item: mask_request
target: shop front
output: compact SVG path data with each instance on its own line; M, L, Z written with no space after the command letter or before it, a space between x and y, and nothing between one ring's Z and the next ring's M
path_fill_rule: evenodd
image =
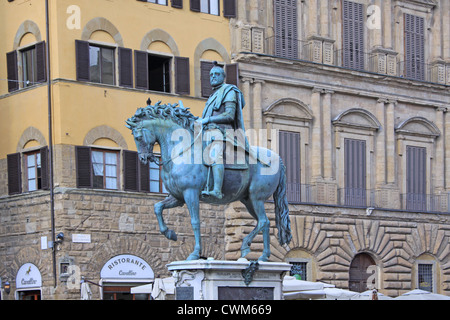
M105 300L149 300L151 291L135 294L130 293L132 288L153 283L154 281L154 272L148 263L143 259L137 256L131 255L120 255L112 258L105 263L101 270L100 277L101 277L102 299Z
M16 285L15 300L41 300L41 296L42 278L41 274L38 268L34 264L30 263L25 263L27 264L22 265L18 271L16 277Z

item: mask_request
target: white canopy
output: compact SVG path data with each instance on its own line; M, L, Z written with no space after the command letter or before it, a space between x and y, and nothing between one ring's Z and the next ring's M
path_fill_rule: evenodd
M399 300L450 300L450 297L444 295L432 293L430 292L418 289L417 289L410 291L394 299Z
M325 285L322 283L306 281L302 280L298 280L294 277L290 276L285 276L283 280L283 292L285 300L308 299L315 299L324 298L326 295L324 289Z
M359 294L360 293L356 292L346 290L333 287L326 288L328 287L324 288L324 289L326 296L325 300L349 300Z
M358 294L351 298L351 300L372 300L373 290L368 290ZM383 294L379 292L377 292L378 298L378 300L391 300L394 299L390 297Z

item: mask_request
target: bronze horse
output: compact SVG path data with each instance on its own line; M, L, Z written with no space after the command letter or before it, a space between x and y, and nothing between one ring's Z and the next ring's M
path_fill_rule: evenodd
M267 261L270 255L270 223L265 211L264 204L267 199L273 195L275 210L276 226L278 230L278 239L281 245L290 244L291 234L288 204L286 196L286 183L285 168L279 155L268 149L257 147L251 147L253 154L270 158L270 166L259 160L247 164L247 170L225 170L223 189L224 196L221 200L210 197L202 197L202 193L209 181L208 168L202 161L198 161L202 149L196 151L195 145L202 135L195 132L194 125L197 118L192 115L187 108L170 105L161 105L158 101L156 105L138 109L135 115L126 121L128 128L132 130L141 162L156 161L153 152L153 147L156 142L160 145L161 151L162 181L169 194L167 198L155 205L155 213L157 217L160 230L168 239L176 241L177 237L175 232L166 226L162 214L164 209L179 207L186 204L191 217L191 224L194 232L195 242L194 250L186 260L196 260L200 258L202 246L201 242L199 201L215 204L227 204L240 200L246 207L251 216L257 220L257 224L255 228L243 241L241 248L241 256L245 257L250 251L250 245L255 236L262 230L264 246L262 256L258 260Z

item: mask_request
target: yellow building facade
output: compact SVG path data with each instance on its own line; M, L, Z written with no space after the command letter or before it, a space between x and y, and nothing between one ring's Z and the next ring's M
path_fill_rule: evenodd
M181 237L174 245L164 241L157 231L152 205L166 196L159 175L158 166L137 169L135 142L124 122L150 99L152 103L178 103L180 99L197 116L201 115L208 95L209 69L215 60L237 77L231 56L230 19L235 13L235 1L124 1L15 0L0 3L0 135L0 202L2 221L0 240L2 299L55 299L78 298L81 288L71 288L68 268L75 268L76 275L101 285L99 291L94 290L94 298L115 299L130 298L130 287L151 282L154 277L166 274L165 264L177 258L183 258L191 240L190 219L183 209L171 212ZM205 255L224 258L223 216L206 206L208 222L202 225L202 232L208 235L211 244ZM134 278L118 279L106 271L110 261L141 261L148 269ZM135 171L129 185L126 161L132 161ZM32 270L33 280L24 280L23 269ZM7 294L4 289L5 282L11 284L11 293ZM83 159L89 162L83 175ZM64 238L54 237L58 233L64 234Z

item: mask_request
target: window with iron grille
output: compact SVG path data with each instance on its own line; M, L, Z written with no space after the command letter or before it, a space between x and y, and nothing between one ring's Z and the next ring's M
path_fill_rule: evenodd
M296 279L301 280L307 280L307 262L289 262L292 266L290 271L290 275L295 277Z
M426 291L433 292L433 264L419 264L418 267L418 283L419 289Z

